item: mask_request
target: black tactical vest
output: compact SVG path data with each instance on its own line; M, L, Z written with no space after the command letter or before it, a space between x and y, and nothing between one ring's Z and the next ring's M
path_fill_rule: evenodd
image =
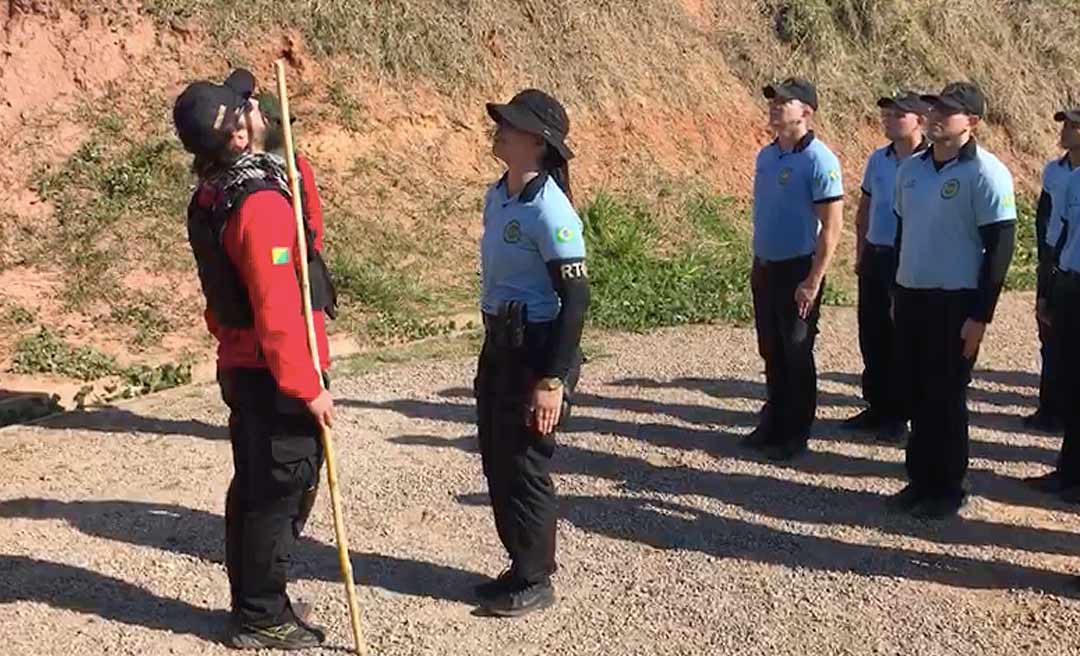
M246 287L228 256L224 246L223 237L226 225L237 213L246 198L255 192L271 189L285 195L276 185L264 179L253 179L241 183L227 195L204 188L197 189L189 204L187 216L188 237L196 261L200 282L208 307L220 325L230 328L250 328L253 324L253 313ZM314 247L314 235L305 213L304 222L309 268L312 308L334 319L337 300L328 269L321 255Z

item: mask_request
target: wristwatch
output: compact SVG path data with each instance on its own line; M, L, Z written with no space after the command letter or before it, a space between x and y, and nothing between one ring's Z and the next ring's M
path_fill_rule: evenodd
M543 377L537 383L537 388L546 391L554 391L563 387L564 383L559 377Z

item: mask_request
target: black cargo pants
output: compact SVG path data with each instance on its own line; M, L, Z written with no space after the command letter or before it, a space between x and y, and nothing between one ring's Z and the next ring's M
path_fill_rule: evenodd
M305 493L317 486L323 456L319 426L303 402L283 395L268 369L237 369L219 370L218 377L224 401L230 407L229 430L234 462L234 475L226 496L226 565L230 583L233 619L245 625L263 628L295 620L286 590L288 566L296 539L295 524L301 514Z
M545 582L556 570L556 525L558 506L555 487L550 474L551 462L556 447L554 435L540 436L530 423L531 396L546 357L552 347L554 323L525 324L516 341L503 320L490 315L485 317L486 331L475 383L478 417L478 437L497 533L512 562L512 572L519 580L529 583ZM566 382L562 423L569 411L569 399L579 376L581 359L580 354Z

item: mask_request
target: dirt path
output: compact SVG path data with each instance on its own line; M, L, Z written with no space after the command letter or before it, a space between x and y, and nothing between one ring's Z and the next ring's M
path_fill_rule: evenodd
M587 366L579 411L556 459L565 519L560 526L559 606L543 615L512 622L473 617L470 586L504 566L485 501L468 395L472 361L415 363L335 382L344 409L337 432L352 546L368 634L375 654L800 654L1080 654L1080 592L1069 591L1070 577L1080 571L1080 514L1027 491L1013 479L1045 470L1054 461L1058 439L1022 433L1017 416L1032 409L1037 382L1030 295L1007 297L982 356L972 394L973 422L972 502L960 519L934 525L882 513L882 496L902 486L902 452L838 434L836 422L858 406L854 311L827 311L819 349L823 405L811 453L789 466L768 465L737 447L738 435L749 430L764 390L750 330L702 327L602 339L604 354ZM212 640L223 630L227 591L222 561L222 495L232 468L217 389L205 386L145 399L117 411L71 416L52 426L0 430L0 457L6 466L0 497L0 623L6 655L79 656L86 654L227 654ZM293 595L312 601L338 647L349 641L327 506L321 505L298 555Z

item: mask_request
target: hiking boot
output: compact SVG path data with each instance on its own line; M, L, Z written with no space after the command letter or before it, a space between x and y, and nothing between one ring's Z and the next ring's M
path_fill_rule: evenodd
M502 594L513 589L518 582L511 568L507 568L496 578L480 584L474 587L475 596L482 601L490 601Z
M740 444L744 447L752 449L763 449L767 447L771 439L771 430L763 424L758 426L750 433L742 437Z
M909 512L926 498L925 493L913 484L909 484L900 491L889 496L886 500L885 504L888 510L892 512Z
M1048 494L1058 494L1064 491L1068 487L1058 471L1055 470L1042 475L1024 478L1022 481L1026 486L1036 491Z
M768 446L765 450L765 455L768 460L775 462L786 462L791 460L808 450L808 445L807 440L803 439L797 439L795 440L788 440L774 445Z
M270 627L255 627L247 625L237 627L227 641L228 646L241 650L257 650L261 649L288 650L299 650L319 647L326 639L325 632L321 629L297 620Z
M555 604L556 599L553 586L549 580L538 583L519 583L511 589L505 591L494 598L482 604L483 610L500 617L518 617L550 607Z
M843 421L841 425L842 430L849 431L871 431L879 429L882 425L882 418L874 410L867 408L855 415Z
M905 443L909 434L907 421L892 421L884 424L874 437L876 441L883 444L891 444L895 445Z
M965 493L942 496L935 496L926 498L917 504L911 511L912 516L920 519L931 520L943 520L956 515L967 504L968 498Z
M1038 432L1054 434L1061 433L1064 428L1062 420L1041 410L1038 410L1032 414L1023 418L1022 423L1025 428Z

